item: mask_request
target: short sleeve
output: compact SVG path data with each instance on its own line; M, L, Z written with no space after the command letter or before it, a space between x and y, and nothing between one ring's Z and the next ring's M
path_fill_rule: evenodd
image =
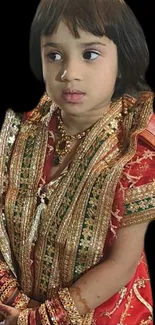
M127 226L133 224L142 223L146 221L150 221L155 220L155 183L154 181L142 186L136 187L127 191L127 193L126 197L124 201L124 215L121 222L121 226Z
M135 156L124 168L122 177L121 182L121 187L124 193L123 198L123 214L122 218L120 222L120 227L128 226L133 224L137 224L150 221L155 220L155 150L151 149L146 145L145 146L141 143L139 143L137 152Z

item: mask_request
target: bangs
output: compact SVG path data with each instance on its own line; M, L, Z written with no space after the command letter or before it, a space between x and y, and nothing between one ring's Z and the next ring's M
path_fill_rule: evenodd
M115 27L114 29L115 22L118 16L118 12L122 6L119 0L112 1L94 0L51 0L42 0L40 6L40 10L41 14L38 22L40 27L40 34L47 36L53 34L59 25L59 23L63 20L75 38L80 38L79 29L81 29L96 36L101 37L106 36L112 39L116 37L110 33L115 34Z

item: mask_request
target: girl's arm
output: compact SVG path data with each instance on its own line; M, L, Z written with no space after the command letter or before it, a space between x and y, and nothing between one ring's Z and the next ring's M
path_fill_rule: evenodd
M141 224L133 225L125 227L119 229L114 243L110 254L107 260L90 270L72 285L73 286L69 289L72 297L79 312L82 315L97 307L102 304L106 301L116 293L124 286L128 283L134 274L144 247L145 234L148 226L148 222Z

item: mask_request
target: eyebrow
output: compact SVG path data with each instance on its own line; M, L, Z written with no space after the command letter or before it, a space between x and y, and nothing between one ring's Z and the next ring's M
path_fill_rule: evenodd
M81 46L79 47L84 47L96 45L106 46L107 45L100 42L90 42L88 43L82 43L78 44ZM50 42L45 43L42 47L44 47L42 48L48 47L48 46L57 48L62 46L62 44L60 43Z

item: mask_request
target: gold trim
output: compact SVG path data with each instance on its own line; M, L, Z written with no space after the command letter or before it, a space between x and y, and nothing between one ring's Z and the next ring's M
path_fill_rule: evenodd
M120 298L119 299L116 303L114 308L110 311L107 310L100 315L107 316L110 320L113 313L114 314L115 311L119 308L123 301L123 300L125 297L127 293L127 289L128 288L124 287L119 291Z
M46 125L48 119L45 119L44 123L32 124L28 120L22 125L21 130L16 140L10 165L10 177L9 188L6 197L6 209L8 230L11 240L14 252L20 266L21 272L20 279L20 283L24 291L27 295L31 294L33 283L33 279L30 268L31 264L31 260L30 256L31 248L27 240L33 219L32 218L35 212L36 205L38 184L41 177L45 157L48 138L48 129ZM49 113L48 120L50 120L51 116Z
M141 320L141 321L139 325L147 325L152 324L153 319L150 315L147 320Z
M122 325L126 325L126 319L128 316L132 316L131 315L129 312L129 308L132 308L131 301L132 303L133 293L133 289L131 289L128 296L127 297L127 301L125 305L125 309L122 313L120 318L120 322L117 324Z
M94 311L91 312L85 316L83 320L82 325L95 325L95 323L93 319Z
M155 194L155 181L136 187L132 188L127 190L124 202L127 204L133 202L134 202L145 199L147 197L153 197Z
M141 285L141 280L140 280L136 283L134 283L133 288L135 294L138 300L144 305L145 305L145 306L150 312L152 316L153 314L153 309L151 305L141 296L137 288L140 283Z
M149 221L155 220L155 208L151 208L153 209L145 210L144 211L129 215L123 218L122 219L120 225L121 227L130 226L130 225L143 223Z
M1 232L0 241L0 250L6 262L10 269L16 277L16 273L14 265L12 258L12 254L11 250L9 237L5 227L6 222L6 218L4 204L3 200L4 194L5 193L8 182L8 166L11 153L15 140L17 133L18 133L21 122L21 118L20 114L19 116L14 112L10 109L8 109L6 113L0 134L0 187L1 191L0 196L1 196L0 201L0 234Z
M50 254L51 256L51 263L56 266L51 271L49 286L48 297L55 293L55 287L61 285L64 280L63 274L65 274L64 265L68 265L65 261L68 255L67 250L65 256L65 252L61 250L61 247L66 247L66 236L68 238L68 227L72 229L71 224L75 223L75 216L73 220L73 214L74 208L77 204L77 198L81 192L90 172L95 162L91 161L90 166L90 170L83 171L85 167L84 158L86 154L89 149L89 146L93 146L93 141L96 141L96 133L99 137L103 132L103 125L101 128L103 121L99 121L98 125L92 129L89 135L81 145L79 148L74 160L73 161L68 174L62 179L61 184L57 188L55 192L51 194L50 201L49 205L46 212L46 216L44 220L45 226L46 224L46 229L40 225L40 231L43 235L36 247L36 260L37 278L35 294L38 295L38 291L40 280L41 282L40 275L47 272L43 267L42 260L43 260L42 256L46 254ZM64 215L64 211L67 204L69 203L65 200L69 200L70 195L69 191L73 192L73 184L76 190L74 194L74 200L72 197L72 204L68 211L66 216L63 219L64 221L61 220L61 215ZM49 248L49 253L45 253L45 248L47 245L48 238L52 238L52 242L55 241L57 246L56 251L52 253L51 246ZM117 115L121 108L121 104L115 104L113 110L111 111L113 118ZM79 176L81 172L85 174L80 181L77 178L77 174ZM111 120L109 115L104 119L104 124ZM61 262L60 262L62 254L64 262L63 265L63 269L61 269ZM55 225L56 223L58 228L61 222L60 230L56 229ZM54 228L52 228L52 220L54 220ZM99 156L96 158L94 158L96 164ZM57 232L57 236L54 240L54 237ZM101 152L101 157L103 156L103 152ZM86 162L89 157L86 156ZM80 186L78 187L77 179L78 181ZM53 259L51 254L54 254ZM74 235L74 242L75 240L75 233ZM81 160L83 163L81 166ZM67 190L68 194L65 194ZM63 234L62 239L61 234ZM69 280L67 278L67 283ZM81 214L82 217L82 211Z

